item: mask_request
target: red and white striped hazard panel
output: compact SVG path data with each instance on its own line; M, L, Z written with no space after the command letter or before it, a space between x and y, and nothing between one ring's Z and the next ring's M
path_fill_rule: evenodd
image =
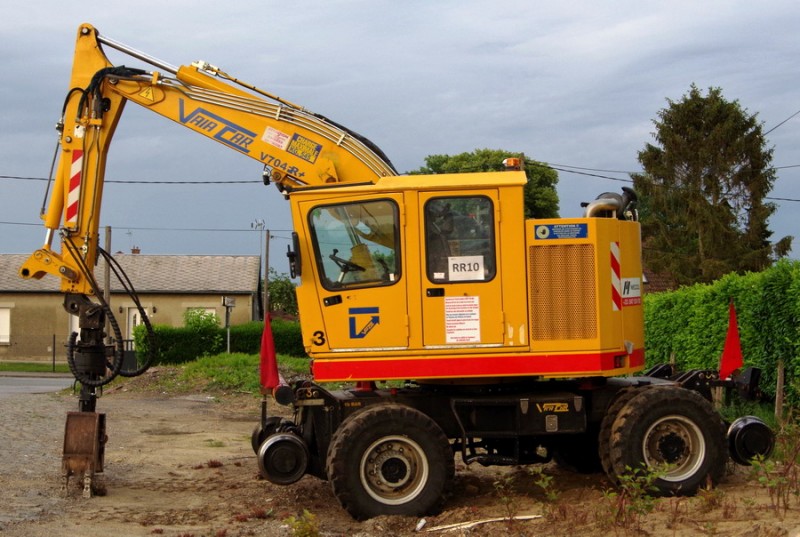
M69 228L77 227L77 223L79 210L82 173L84 152L81 150L73 150L69 184L65 215L65 226Z
M611 275L612 311L621 311L622 307L621 275L620 262L620 247L618 242L611 242L610 251Z

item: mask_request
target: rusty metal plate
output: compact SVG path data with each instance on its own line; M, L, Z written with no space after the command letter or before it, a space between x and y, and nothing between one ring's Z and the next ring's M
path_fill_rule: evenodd
M103 473L104 449L106 441L105 426L105 414L93 412L68 412L65 429L62 465L65 474L70 475L86 473Z

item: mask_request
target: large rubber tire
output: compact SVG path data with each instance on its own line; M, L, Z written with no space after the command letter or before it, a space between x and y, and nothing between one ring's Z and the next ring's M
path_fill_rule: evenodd
M451 489L455 471L452 447L441 429L430 417L412 408L394 404L378 404L367 408L345 420L333 436L327 458L327 473L334 493L341 504L354 518L361 520L380 515L403 515L420 516L434 513L440 509Z
M638 393L623 406L613 423L609 442L611 470L616 477L644 467L651 469L667 466L667 472L654 482L657 492L662 495L693 495L700 487L718 483L724 472L727 456L724 423L708 401L695 392L676 386L655 386Z
M623 407L634 397L639 394L643 390L652 387L648 385L640 387L628 387L620 390L605 413L601 423L598 439L598 450L602 469L613 483L618 483L618 477L613 471L611 463L610 443L612 426Z

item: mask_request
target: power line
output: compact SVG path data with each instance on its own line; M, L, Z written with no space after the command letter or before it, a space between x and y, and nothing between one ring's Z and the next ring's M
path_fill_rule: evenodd
M777 197L765 197L764 199L775 201L781 201L796 202L800 202L800 199L785 198Z
M121 230L146 231L165 231L188 232L246 232L250 233L256 231L249 228L185 228L163 227L152 227L130 226L119 225L121 226L110 226L114 229ZM12 225L23 226L42 227L42 223L19 222L7 221L0 221L0 225ZM291 237L278 235L272 232L283 233L290 233L294 230L288 229L270 229L272 237L276 238L289 240Z
M799 114L800 114L800 110L799 110L793 114L770 129L764 133L762 134L765 136L778 128Z
M164 227L152 227L130 226L118 225L120 226L110 226L114 229L122 229L138 231L166 231L207 232L254 232L258 231L251 228L186 228ZM273 230L270 227L270 232L274 231L291 233L294 230L282 230L284 229Z
M576 166L563 164L551 163L543 163L553 167L559 167L596 172L613 173L628 174L641 173L634 171L616 170L600 169Z
M618 173L621 174L636 174L643 173L643 171L612 170L591 168L552 163L542 162L541 164L556 170L568 173L573 173L580 174L580 172L573 170L583 170L589 172ZM771 170L780 170L800 167L800 164L793 164L795 165L776 166L767 168ZM600 175L588 174L585 175L595 176L613 180L626 180L617 178Z
M577 169L584 170L594 170L589 168L572 167L576 169L568 169L557 167L563 165L553 165L546 163L539 163L543 166L561 172L594 177L620 182L633 183L632 179L614 177L581 171L574 171ZM774 201L800 202L800 199L784 198L764 196L764 199ZM777 167L771 168L776 170L779 169L800 167L800 165L790 165L788 166ZM641 172L629 172L605 170L595 170L598 171L604 171L612 173L643 173Z
M590 173L585 171L579 171L557 167L557 165L551 165L546 163L542 163L542 165L550 169L566 173L570 173L580 175L594 177L606 179L615 181L631 183L634 181L632 179L628 179L608 176L594 173ZM629 173L627 172L617 172L620 173ZM579 168L582 169L589 169L587 168Z
M263 180L255 180L205 181L154 181L132 180L106 180L105 183L124 184L156 184L179 185L206 184L219 184L223 185L232 184L263 184ZM50 179L39 177L16 176L6 175L0 175L0 179L39 181L49 181Z
M42 223L36 223L16 222L4 221L0 221L0 225L12 225L29 226L33 226L38 227L42 226Z
M608 176L602 173L634 174L642 173L642 171L614 170L585 167L544 162L538 161L536 164L556 171L626 183L632 183L633 179ZM218 185L241 184L261 184L263 181L255 180L207 181L153 181L131 180L106 180L105 183L124 184L183 185ZM23 176L0 175L0 179L39 181L50 181L46 178ZM800 202L800 199L769 197L763 199L777 201ZM791 165L772 167L768 169L777 170L795 168L800 167L800 163ZM774 130L800 113L800 110L774 127L769 132ZM589 173L591 172L602 172L600 173Z

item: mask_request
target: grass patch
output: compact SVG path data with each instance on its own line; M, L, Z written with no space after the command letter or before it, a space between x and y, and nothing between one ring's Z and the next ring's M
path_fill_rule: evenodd
M260 376L259 371L260 359L258 354L224 353L219 355L202 357L178 366L170 365L157 365L144 375L133 378L125 378L120 376L113 380L109 387L123 387L131 391L157 391L167 393L185 393L203 391L211 391L235 393L250 393L260 396ZM278 354L277 358L279 369L290 384L298 377L310 378L310 358ZM52 364L44 362L0 362L0 371L39 373L52 372ZM70 373L67 364L56 364L56 373ZM329 389L343 389L353 384L331 383Z
M260 363L259 354L224 353L219 355L202 357L180 365L154 365L145 374L131 378L118 377L109 384L109 388L135 392L159 392L165 394L178 394L208 392L218 395L239 393L260 396L261 392L259 368ZM309 377L309 359L292 357L279 354L277 358L280 371L290 384L296 377Z
M183 366L180 378L190 386L214 390L249 392L259 393L259 361L257 355L233 353L204 357L187 363Z
M260 360L257 354L226 353L214 356L204 357L185 364L179 378L190 387L214 390L260 393L259 367ZM309 367L309 359L278 355L279 368L290 374L307 374Z
M13 372L47 373L51 372L64 373L69 373L70 371L67 364L55 364L55 368L51 362L0 362L0 371Z
M771 429L776 430L780 427L774 413L774 405L770 403L763 403L757 402L736 400L732 404L723 406L719 411L723 418L731 423L740 416L754 416L759 418L765 422Z
M310 359L307 357L297 357L279 354L277 357L279 366L280 369L295 375L299 375L301 376L310 374Z

